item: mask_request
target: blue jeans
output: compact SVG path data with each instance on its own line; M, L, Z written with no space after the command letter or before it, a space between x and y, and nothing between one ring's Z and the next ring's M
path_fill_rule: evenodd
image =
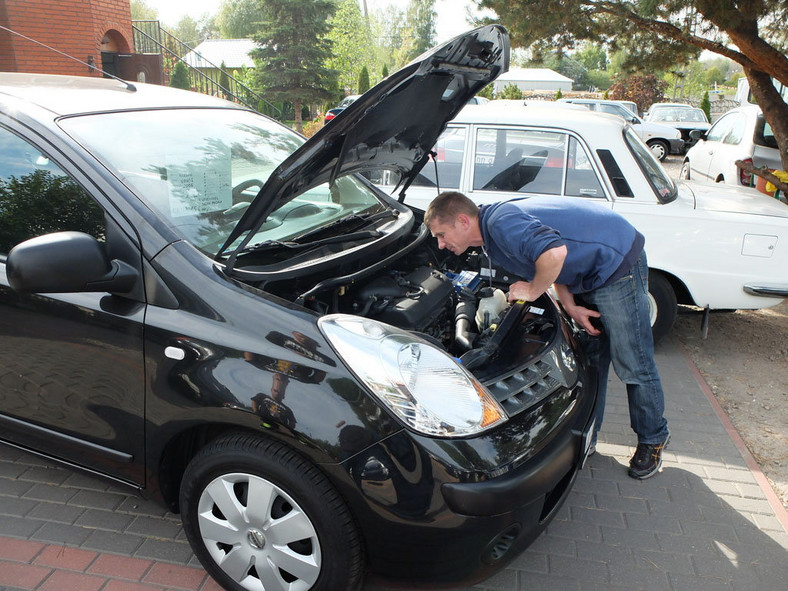
M591 363L598 368L598 393L596 430L601 426L604 411L609 369L611 361L616 374L626 386L628 398L631 427L638 437L638 443L654 444L663 442L668 436L667 422L664 416L664 394L654 356L654 348L650 322L648 299L648 270L645 251L637 261L628 275L609 285L578 296L579 303L593 304L600 313L603 331L600 337L589 337L588 352Z

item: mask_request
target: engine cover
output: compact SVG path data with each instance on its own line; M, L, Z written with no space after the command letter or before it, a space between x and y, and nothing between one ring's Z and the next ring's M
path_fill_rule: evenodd
M391 275L378 278L368 284L358 292L359 304L364 307L372 298L376 303L371 306L369 316L390 324L410 330L424 331L449 310L453 309L453 300L454 288L450 279L442 273L430 267L423 266L406 275Z

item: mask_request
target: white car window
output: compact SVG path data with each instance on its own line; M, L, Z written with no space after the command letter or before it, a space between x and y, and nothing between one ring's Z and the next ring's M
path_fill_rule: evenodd
M732 127L736 117L736 113L731 114L727 114L720 118L710 129L707 135L707 141L721 141L725 137Z
M634 116L629 110L625 108L618 105L612 105L603 103L598 105L598 111L606 113L616 115L623 118L629 122Z
M566 195L582 197L604 197L604 192L586 151L576 139L565 133L530 129L481 128L477 130L474 146L473 190L530 193L549 195Z
M738 114L734 119L730 130L723 140L724 144L738 145L743 140L746 124L746 119L742 114Z
M465 150L465 139L467 135L466 127L448 127L439 138L434 148L435 155L435 162L429 162L421 171L411 184L415 186L425 186L434 187L439 184L440 189L459 189ZM436 167L438 176L436 181Z

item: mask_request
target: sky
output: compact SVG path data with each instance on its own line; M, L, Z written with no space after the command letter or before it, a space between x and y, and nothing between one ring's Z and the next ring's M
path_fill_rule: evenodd
M189 16L197 20L205 14L215 14L223 0L143 0L148 6L157 10L161 22L168 25L175 25L184 16ZM471 28L467 23L466 19L467 7L476 8L470 0L436 0L436 42L443 42ZM394 5L403 10L407 6L409 0L367 0L368 11L379 10L390 4Z

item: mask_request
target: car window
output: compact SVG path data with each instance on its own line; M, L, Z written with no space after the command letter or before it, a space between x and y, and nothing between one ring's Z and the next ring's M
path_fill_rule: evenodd
M441 189L458 189L460 185L460 180L465 151L465 140L468 132L465 127L448 127L439 138L434 148L435 160L428 163L414 180L411 185L434 187L438 184ZM436 167L438 176L436 181Z
M762 114L759 114L756 121L754 137L754 144L776 149L778 148L777 142L772 127L765 119Z
M104 213L102 209L85 190L46 155L24 139L0 126L0 254L6 255L13 246L27 239L58 231L78 231L86 233L99 240L104 240L106 232Z
M639 137L631 128L627 127L625 134L625 138L640 167L656 194L660 203L667 203L673 201L677 195L677 188L651 150Z
M734 124L737 113L730 113L732 114L727 114L722 117L712 126L707 134L707 141L722 141L722 140L730 130Z
M171 110L131 111L72 117L60 121L60 125L116 174L145 203L173 226L187 240L210 256L215 256L243 214L276 167L305 140L282 125L253 113L236 109L178 109ZM331 187L324 184L303 192L288 203L278 203L252 242L287 240L346 215L383 207L374 193L354 176L339 178Z
M632 119L635 116L627 109L618 105L614 105L602 103L600 103L597 108L598 111L605 113L616 115L623 118L628 121Z
M723 144L737 145L741 142L744 136L746 124L746 117L742 114L738 114L733 120L730 130L723 140Z
M584 197L604 197L604 192L585 149L576 139L564 133L531 129L481 128L477 130L474 146L473 190L530 193L553 195L566 195Z

